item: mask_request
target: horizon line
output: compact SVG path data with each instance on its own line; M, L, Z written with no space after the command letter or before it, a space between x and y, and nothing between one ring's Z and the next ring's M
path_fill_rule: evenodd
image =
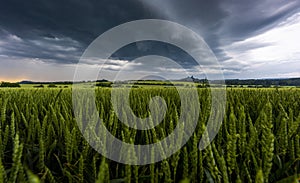
M70 83L79 82L93 82L102 80L106 80L109 82L114 82L105 78L103 79L91 80L80 80L76 81L70 80L51 80L53 81L47 80L42 81L32 80L26 80L28 79L21 80L15 81L17 80L0 80L0 82L6 82L17 83L26 82L41 83L45 83L64 82L72 82ZM299 77L271 77L253 78L224 78L224 81L229 80L267 80L276 79L280 80L285 79L300 79L300 75ZM127 81L178 81L186 79L192 77L187 77L185 78L168 80L150 79L139 79L135 80L131 79L125 80L117 80L122 82ZM194 79L199 80L204 80L207 78L198 78L194 77ZM217 79L212 79L214 80L209 80L212 81L221 81ZM113 81L115 82L117 81Z

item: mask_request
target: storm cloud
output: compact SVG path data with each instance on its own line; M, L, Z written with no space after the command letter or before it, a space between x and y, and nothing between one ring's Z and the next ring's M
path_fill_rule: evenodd
M139 19L161 19L170 20L182 24L202 36L219 60L226 77L231 78L242 78L296 76L299 72L295 68L300 68L299 62L300 56L298 49L299 38L288 36L288 34L296 36L300 31L299 23L300 1L296 0L259 0L250 1L230 0L214 0L210 1L198 0L175 1L171 0L153 0L149 1L141 0L89 0L85 1L75 0L67 0L63 1L55 0L50 1L42 0L24 0L1 1L0 12L0 79L13 79L66 80L71 80L77 62L84 51L93 40L106 31L120 24ZM183 63L187 68L196 66L194 61L176 48L169 45L145 42L130 45L112 56L112 60L124 60L126 63L135 58L151 54L156 54L168 57ZM276 56L269 54L285 48L287 50ZM110 61L111 66L105 66L109 69L115 68L114 61ZM282 67L283 63L291 63L292 67ZM41 76L41 70L48 71L47 76ZM260 75L252 75L259 69ZM292 44L285 44L288 40Z

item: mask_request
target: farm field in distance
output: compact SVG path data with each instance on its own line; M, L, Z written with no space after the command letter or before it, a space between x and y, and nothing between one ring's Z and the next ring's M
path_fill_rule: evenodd
M34 88L35 85L22 85L21 88L0 88L0 182L161 182L296 182L300 179L300 88L227 88L226 92L227 98L226 111L221 128L216 137L208 147L201 151L197 147L204 130L210 113L211 97L209 88L198 88L200 107L200 115L195 131L184 147L168 158L158 163L146 165L126 165L107 159L94 150L83 137L77 125L72 108L72 85L58 85L54 88L48 88L46 84L43 88ZM178 122L181 104L179 94L174 87L139 85L137 88L132 88L130 94L130 105L134 113L139 117L144 118L149 115L149 100L154 96L161 96L165 101L168 108L163 121L157 126L149 130L134 130L120 122L112 109L110 98L111 88L107 87L95 87L97 108L107 129L117 138L128 143L141 144L149 144L157 142L172 133ZM82 115L89 115L89 109L82 109ZM131 152L122 152L128 154L128 158L132 158L135 154ZM181 89L190 90L184 83ZM123 88L117 88L121 93Z

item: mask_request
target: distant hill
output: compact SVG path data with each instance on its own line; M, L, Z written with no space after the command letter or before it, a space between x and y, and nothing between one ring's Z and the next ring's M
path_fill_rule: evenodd
M245 79L247 80L231 79L231 80L229 79L225 81L226 85L258 85L269 86L273 85L278 86L300 86L300 78L286 78L282 79Z
M208 83L208 80L206 79L200 79L193 77L195 76L189 76L191 77L187 77L179 80L177 81L189 82L204 83Z
M226 85L252 85L271 86L300 86L300 78L274 78L270 79L226 79L225 82ZM199 79L192 76L190 77L184 78L177 81L195 82L202 83L206 83L209 81L206 79ZM222 83L216 80L214 80L209 82L212 84L217 83Z
M31 81L21 81L17 83L21 84L35 84L35 82Z
M225 81L226 85L249 85L272 86L300 86L300 78L277 78L272 79L226 79ZM45 82L25 81L17 82L20 84L67 84L71 84L74 82L70 81ZM176 80L173 81L188 82L203 83L208 83L208 79L199 79L192 76L188 77L182 79ZM162 78L158 77L156 78L152 77L148 77L150 78L143 78L143 81L165 81L163 80L159 80ZM95 82L110 82L107 80L103 79L102 80L98 80ZM215 80L209 82L212 84L217 83L221 83L219 81ZM87 81L79 81L81 82L76 82L79 83L83 83Z
M28 81L21 81L17 83L22 84L71 84L74 82L70 81L62 81L50 82L52 81L46 82L42 82Z

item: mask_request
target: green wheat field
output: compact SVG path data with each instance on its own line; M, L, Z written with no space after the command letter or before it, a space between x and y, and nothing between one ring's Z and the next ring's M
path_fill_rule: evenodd
M227 94L226 113L220 130L216 137L208 147L201 151L197 147L203 133L210 113L210 90L206 88L198 88L200 107L200 114L198 124L193 135L181 150L161 162L140 166L126 165L107 159L94 150L83 137L76 122L72 108L72 88L25 88L13 89L0 89L0 183L27 182L35 183L40 182L111 182L115 183L124 182L148 182L152 183L163 182L251 182L255 183L272 182L299 182L300 172L300 88L234 88L226 90ZM173 131L180 115L180 98L175 88L157 87L131 88L130 105L135 114L140 117L147 117L149 113L148 105L150 98L157 95L164 98L168 107L165 117L161 124L150 130L139 131L129 128L119 121L112 108L110 100L110 88L100 87L95 89L96 93L96 102L99 113L109 131L116 137L123 141L136 144L150 144L161 140ZM128 159L133 155L128 153Z

